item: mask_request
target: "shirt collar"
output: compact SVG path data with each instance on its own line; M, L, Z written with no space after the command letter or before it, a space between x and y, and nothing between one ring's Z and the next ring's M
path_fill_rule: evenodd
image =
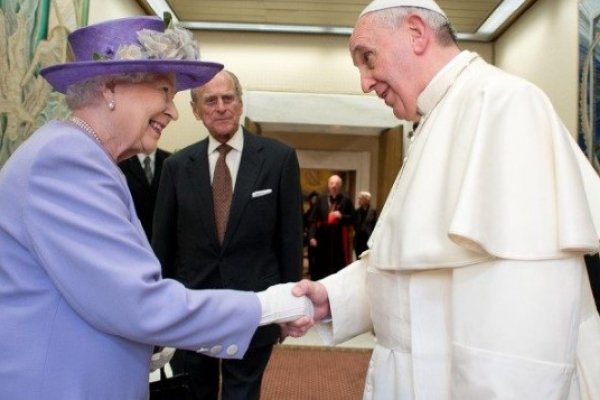
M138 159L143 166L143 161L147 156L151 158L152 163L154 162L156 154L156 149L149 154L142 153L138 153L137 155Z
M230 146L235 150L241 152L243 147L243 131L241 125L233 136L226 143ZM209 142L208 145L208 154L210 154L215 151L216 151L217 147L222 144L210 135L208 137Z
M460 53L442 68L435 76L419 96L417 100L417 106L418 112L421 116L429 114L446 94L457 78L472 61L479 57L476 53L464 50Z

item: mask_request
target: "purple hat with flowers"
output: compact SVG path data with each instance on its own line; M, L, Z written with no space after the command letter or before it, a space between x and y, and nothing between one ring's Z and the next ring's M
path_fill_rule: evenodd
M96 76L140 72L176 74L176 86L178 91L200 86L207 82L223 68L223 64L200 61L199 48L190 31L179 27L165 29L165 23L158 17L127 17L87 26L74 31L67 37L74 57L73 62L46 67L39 72L58 92L65 93L70 85Z

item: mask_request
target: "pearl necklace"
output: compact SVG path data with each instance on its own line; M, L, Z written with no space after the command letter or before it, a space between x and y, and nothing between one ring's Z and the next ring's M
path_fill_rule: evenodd
M76 116L71 116L69 119L71 122L92 136L95 140L101 144L103 144L103 142L96 133L87 122Z

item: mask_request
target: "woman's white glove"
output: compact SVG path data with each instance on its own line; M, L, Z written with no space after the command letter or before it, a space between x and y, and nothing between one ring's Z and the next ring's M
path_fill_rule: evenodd
M172 358L175 353L176 348L168 347L164 347L161 351L153 354L152 355L150 363L150 373L165 366Z
M270 287L264 291L256 293L262 305L262 310L260 326L275 323L282 323L292 321L304 316L313 317L313 306L311 301L305 296L297 297L292 294L292 289L296 283L287 283L283 284L278 284Z

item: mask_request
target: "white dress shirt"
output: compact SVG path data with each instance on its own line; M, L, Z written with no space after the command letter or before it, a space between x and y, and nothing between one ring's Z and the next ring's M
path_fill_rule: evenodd
M243 131L240 125L238 130L226 144L227 144L233 148L227 154L226 159L226 163L230 171L233 188L235 188L236 178L240 163L243 146ZM219 155L217 148L222 144L216 140L216 139L209 135L208 140L209 140L208 147L208 157L210 170L211 184L213 179L215 166Z
M155 172L155 168L156 148L155 150L150 153L151 154L142 153L138 153L137 156L141 166L143 167L144 165L144 160L146 157L150 157L150 167L152 172L152 176L154 176Z

